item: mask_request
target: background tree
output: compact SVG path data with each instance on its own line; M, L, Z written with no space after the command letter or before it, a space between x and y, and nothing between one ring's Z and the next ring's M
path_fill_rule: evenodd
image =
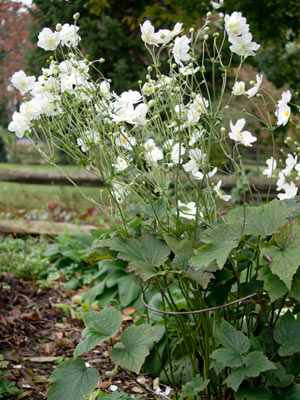
M0 1L0 89L0 126L6 126L9 121L11 112L15 109L21 99L18 91L10 84L9 79L15 71L23 69L23 59L25 50L30 46L27 39L28 33L29 15L25 6L21 3L5 0Z

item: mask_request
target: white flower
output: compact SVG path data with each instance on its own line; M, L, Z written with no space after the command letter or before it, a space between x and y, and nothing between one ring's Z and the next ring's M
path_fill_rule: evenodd
M278 191L282 190L285 183L286 183L285 176L283 172L280 172L279 174L279 178L276 183L277 187L277 191Z
M25 131L29 131L30 129L30 121L26 118L20 113L16 111L17 112L14 112L12 116L12 120L8 126L8 130L15 133L18 138L22 138L24 135Z
M243 81L239 81L235 83L232 89L232 94L237 96L240 95L244 94L245 92L245 83Z
M250 132L246 131L241 132L246 122L245 119L239 119L234 126L231 120L230 123L231 132L229 132L229 137L235 141L242 143L244 146L248 146L252 147L251 143L256 142L257 138L253 136Z
M112 392L117 391L118 390L118 386L114 385L110 385L109 388Z
M110 87L110 86L109 82L105 81L102 81L100 84L99 89L102 96L107 100L111 98Z
M77 139L77 143L81 148L82 152L87 152L93 143L94 144L98 143L98 142L100 138L97 132L93 130L90 131L87 131L85 132L83 137Z
M120 136L117 138L115 142L117 146L125 148L127 150L131 151L134 146L136 146L136 139L133 137L128 135L128 133L124 130L122 129Z
M171 388L167 386L166 387L164 391L161 391L163 390L159 387L155 390L155 394L157 394L163 397L167 397L168 399L168 397L171 392Z
M282 189L286 192L284 193L280 193L276 196L281 200L288 199L290 199L294 198L297 194L298 189L294 182L289 182L291 183L285 183L282 187Z
M62 112L62 108L61 108L59 103L60 99L58 96L53 95L52 96L50 92L46 95L39 95L34 98L38 101L42 111L44 113L48 116L53 116L58 115Z
M42 112L42 110L40 106L39 101L34 98L33 99L27 102L22 103L20 107L20 112L24 118L28 120L29 121L37 118Z
M35 80L35 76L26 76L25 72L22 70L19 71L14 73L11 78L10 80L14 87L19 90L22 95L23 95L33 88Z
M203 97L199 94L195 97L195 99L193 103L194 108L199 114L208 112L207 111L207 107L209 106L209 104L208 100Z
M44 28L39 34L38 37L38 41L37 45L47 51L51 51L55 50L60 41L60 34L57 32L52 32L52 30L48 28Z
M163 159L163 151L157 147L155 146L152 150L145 153L145 157L146 161L150 164L152 164L156 165L158 161Z
M289 119L291 111L290 107L286 104L291 100L291 92L288 90L283 92L280 100L278 101L276 110L275 115L277 118L277 124L278 126L282 125L285 126Z
M286 159L285 164L286 162L286 167L282 172L285 176L289 175L292 170L297 163L297 156L296 154L294 158L291 154L288 154L288 157Z
M153 84L149 83L151 82L147 82L143 85L142 89L143 95L144 93L147 97L148 96L154 93L154 88Z
M125 187L120 184L116 182L112 182L112 189L113 187L112 193L118 203L123 203L126 198L128 194L128 192ZM116 390L118 389L113 389ZM113 390L112 388L111 390Z
M197 210L197 208L194 202L191 202L187 204L182 203L179 199L178 204L178 208L182 208L184 210L180 211L182 210L179 211L179 216L186 218L191 220L196 218ZM202 219L202 215L200 212L199 215Z
M283 92L281 98L278 102L278 107L285 105L287 105L290 101L292 96L290 91L288 90Z
M181 73L185 76L194 74L201 68L199 67L193 68L186 66L184 67L180 67L179 69L180 73Z
M141 33L142 33L141 37L143 41L147 44L151 44L157 46L160 42L159 37L157 33L155 33L155 29L149 20L147 20L142 24L140 25Z
M185 147L180 143L176 143L173 147L173 149L171 153L171 159L174 164L177 164L183 161L179 159L185 154Z
M142 96L140 92L139 91L127 90L129 91L122 92L119 98L118 99L118 104L127 105L133 105L138 103L138 102L142 101Z
M276 168L277 164L276 160L272 157L270 157L267 161L266 159L266 163L268 167L268 168L263 171L263 175L265 175L269 178L271 178L273 175Z
M191 57L188 53L190 50L190 45L189 47L190 39L185 35L181 37L176 37L175 42L172 52L176 63L183 67L183 65L182 61L187 61L191 59Z
M190 138L189 142L189 146L193 146L202 136L203 134L203 130L199 131L201 130L197 130L193 132L191 137Z
M130 124L137 125L144 125L146 124L146 120L145 116L146 116L148 110L148 106L146 104L142 103L141 103L134 108L132 104L128 104L120 108L118 108L115 114L112 114L112 117L113 121L118 122L126 122Z
M225 16L225 27L226 31L229 36L236 36L240 35L249 31L249 26L246 22L246 18L242 17L242 13L240 12L234 12L229 16L227 13Z
M297 164L295 167L296 172L297 171L299 177L300 175L300 164Z
M246 95L250 98L256 95L260 88L262 82L263 76L264 75L256 75L256 82L252 88L245 92Z
M112 164L118 172L124 171L124 170L128 168L129 165L127 161L124 159L120 157L118 157L117 160L116 164Z
M241 36L233 36L229 37L229 41L233 44L230 46L230 50L234 53L239 55L240 56L255 56L255 51L257 51L260 47L260 45L254 42L252 42L252 37L251 33L247 32L249 33L243 33L243 35Z
M61 32L60 30L59 35L59 37L62 45L66 45L67 47L71 47L71 46L75 47L81 39L77 32L79 29L79 27L74 25L70 25L67 23L62 26Z
M231 197L230 195L226 195L220 187L221 187L222 182L220 179L214 188L215 191L218 197L223 200L227 202L228 201L232 198Z
M181 33L182 29L182 23L176 23L173 29L174 30L160 29L156 34L158 38L160 44L166 44L171 41L174 37Z

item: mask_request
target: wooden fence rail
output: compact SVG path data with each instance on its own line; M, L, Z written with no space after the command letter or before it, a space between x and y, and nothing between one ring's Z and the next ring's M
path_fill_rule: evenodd
M103 186L103 184L100 179L95 173L88 171L65 171L65 174L57 170L52 170L21 168L12 169L8 168L2 168L0 171L0 181L11 182L26 184L55 185L72 185L69 179L68 181L67 175L76 185L81 186L98 187ZM271 179L260 176L249 176L249 182L253 189L263 193L269 191L276 192L276 179ZM222 182L222 188L227 190L231 189L236 185L237 177L218 174L211 179L216 184L221 178ZM294 181L299 188L300 186L300 181Z

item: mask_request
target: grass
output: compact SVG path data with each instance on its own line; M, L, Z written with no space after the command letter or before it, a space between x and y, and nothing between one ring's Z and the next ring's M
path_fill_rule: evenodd
M11 163L0 163L0 169L9 169L24 168L40 170L40 169L47 170L54 170L58 168L56 168L47 164L43 165L29 164L23 165L25 164ZM82 170L82 167L75 165L60 165L60 168L67 171Z

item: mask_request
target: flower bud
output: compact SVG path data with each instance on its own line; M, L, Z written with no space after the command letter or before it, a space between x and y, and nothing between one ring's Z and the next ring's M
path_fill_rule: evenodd
M210 30L209 26L206 26L204 29L205 32L208 32Z
M105 59L104 58L100 58L99 61L102 65L105 61Z
M174 62L172 65L172 68L176 68L177 66L176 62L175 64Z
M148 66L147 68L148 72L151 72L153 68L151 67L153 66Z
M252 79L250 82L250 85L254 86L255 84L255 83Z
M209 10L209 13L208 11L206 15L208 18L211 17L212 14Z
M139 80L138 83L140 85L143 83L142 80Z
M194 31L196 30L192 27L193 28L190 28L189 32L192 33L196 32Z
M56 31L59 32L62 30L62 26L59 22L56 26Z
M216 31L213 35L213 37L218 38L219 37L219 33L217 32Z
M149 107L153 107L155 105L155 101L153 99L149 101L148 105Z
M220 131L222 132L220 133L225 133L226 132L226 128L225 127L221 127Z
M203 37L205 41L209 39L209 35L205 34L204 37Z
M80 17L80 12L79 14L78 12L74 14L73 17L74 21L77 21Z

